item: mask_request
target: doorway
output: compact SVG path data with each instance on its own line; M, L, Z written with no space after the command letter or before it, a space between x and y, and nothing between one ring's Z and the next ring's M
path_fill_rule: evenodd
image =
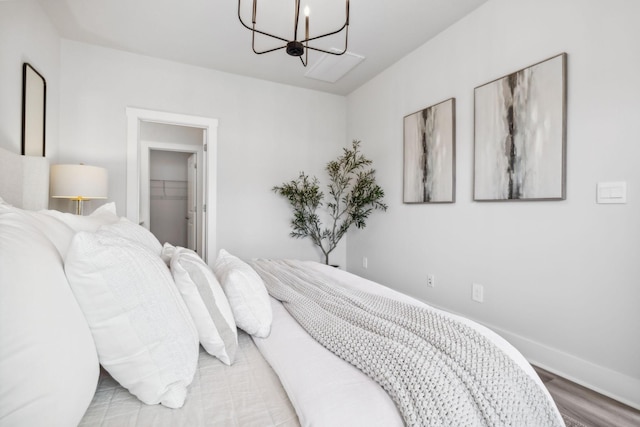
M203 129L194 127L150 122L143 122L140 126L139 134L140 148L140 200L139 223L151 231L162 243L168 242L176 246L187 247L196 251L201 257L205 252L203 234L206 187L204 183L206 169L203 157Z
M175 246L186 247L202 255L202 240L197 233L202 229L201 200L197 191L202 185L198 175L199 153L187 151L175 151L155 149L149 149L149 229L157 237L160 242L168 242Z
M215 205L216 201L215 162L217 135L217 120L194 116L127 108L128 126L127 183L127 218L154 232L160 241L179 242L178 246L193 247L206 262L213 262L216 251ZM175 226L167 226L167 218L172 216ZM192 164L194 170L189 170L188 163ZM159 210L154 209L154 205L160 205Z

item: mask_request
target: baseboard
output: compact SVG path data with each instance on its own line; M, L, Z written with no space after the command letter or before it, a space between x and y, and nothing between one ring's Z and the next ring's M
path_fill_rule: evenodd
M634 408L640 410L640 379L635 378L585 360L557 349L487 323L474 319L470 319L482 324L500 335L521 352L530 363L567 379ZM451 310L431 304L433 306L465 317L469 317Z
M421 298L409 295L434 307L470 319L487 327L500 335L521 352L530 363L599 393L636 409L640 411L640 379L632 377L593 363L530 339L446 308L425 301Z
M593 363L519 335L510 332L491 325L485 325L506 339L524 355L530 363L625 404L640 410L640 380Z

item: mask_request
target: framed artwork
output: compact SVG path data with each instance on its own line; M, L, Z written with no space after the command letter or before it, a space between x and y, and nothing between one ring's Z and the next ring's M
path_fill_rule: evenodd
M46 113L46 82L43 76L28 63L23 63L23 70L22 113L22 154L32 156L45 156L45 135Z
M455 98L452 98L404 117L404 160L403 203L455 203Z
M525 200L565 200L566 154L566 52L475 88L474 99L474 201Z

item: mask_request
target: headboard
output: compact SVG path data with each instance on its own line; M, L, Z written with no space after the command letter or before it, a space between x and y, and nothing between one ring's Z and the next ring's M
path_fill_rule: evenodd
M0 197L10 204L14 206L29 210L34 210L47 209L49 202L49 162L45 157L25 156L14 153L0 147Z

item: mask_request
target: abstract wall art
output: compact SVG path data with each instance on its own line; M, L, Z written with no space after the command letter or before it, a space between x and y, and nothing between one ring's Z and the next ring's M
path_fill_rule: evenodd
M404 117L404 178L403 199L404 203L455 203L455 97L447 100Z
M481 201L508 200L565 200L566 148L566 52L551 58L475 88L474 99L474 140L474 200Z

